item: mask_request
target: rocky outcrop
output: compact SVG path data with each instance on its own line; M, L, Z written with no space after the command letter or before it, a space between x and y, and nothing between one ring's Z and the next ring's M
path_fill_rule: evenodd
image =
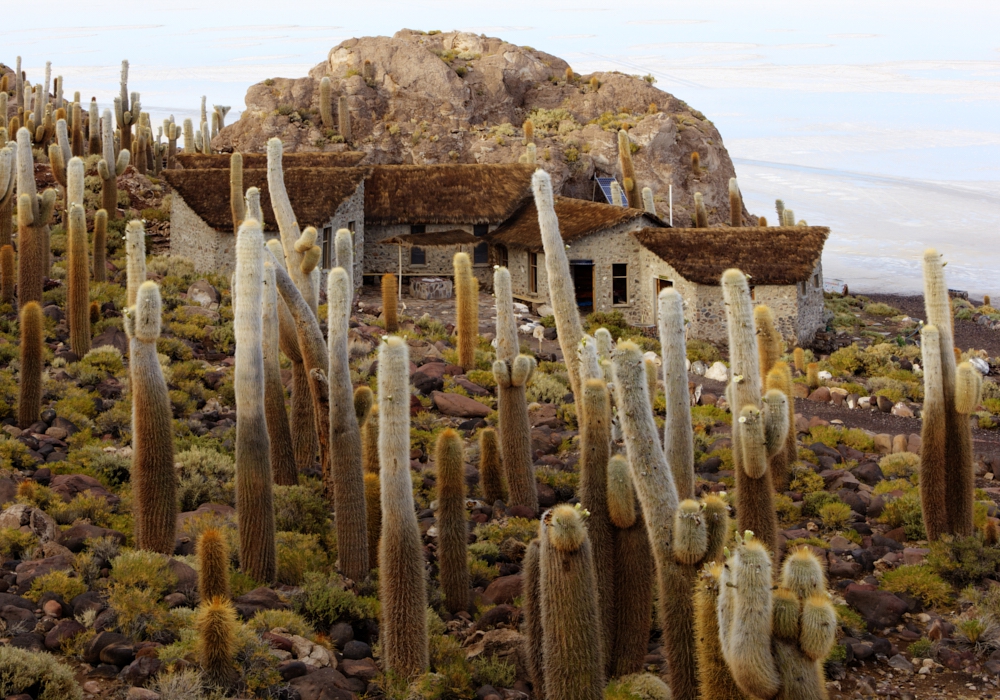
M694 191L703 192L711 224L728 221L728 179L736 174L718 130L702 113L639 77L611 71L567 77L568 63L554 56L487 36L458 32L432 34L402 29L392 37L368 37L347 40L331 50L327 60L313 68L306 78L273 78L251 86L246 97L247 108L239 121L223 129L212 143L217 151L262 152L268 138L281 137L288 151L357 150L367 153L364 163L412 163L419 164L516 162L525 152L522 122L532 119L539 166L550 172L564 195L592 199L595 173L620 177L616 130L625 127L638 150L633 155L639 186L653 189L658 213L667 218L669 185L673 185L675 225L691 225ZM323 126L319 106L320 80L331 78L334 122L339 98L346 97L352 123L348 143L344 143L335 125ZM691 153L699 153L700 168L692 169Z

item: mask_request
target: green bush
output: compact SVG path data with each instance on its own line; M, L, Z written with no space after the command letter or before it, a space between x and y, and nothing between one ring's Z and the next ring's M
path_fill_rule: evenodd
M825 487L825 480L809 467L795 467L792 472L792 479L789 486L790 491L806 494L822 491Z
M820 516L822 509L831 504L843 504L843 501L835 494L823 490L819 490L804 494L801 509L804 516Z
M475 527L474 533L477 540L490 542L499 545L508 538L512 538L526 544L538 534L538 521L517 517L511 517L504 520L488 522L480 524Z
M176 577L170 569L167 557L158 553L141 550L127 550L120 554L111 561L111 584L126 588L152 591L159 596L164 594L172 588L177 582Z
M174 460L178 466L178 498L181 511L192 511L204 503L214 503L235 506L235 464L233 458L215 450L198 446L194 446L177 454Z
M50 592L58 595L68 602L78 595L82 594L88 590L86 585L81 579L74 577L64 571L54 571L34 579L29 591L25 596L37 604L42 594Z
M288 610L259 610L247 624L249 628L259 633L281 628L292 634L305 637L312 637L315 633L314 628L298 613Z
M907 650L913 658L930 658L932 647L932 642L926 637L922 637L909 645Z
M293 532L278 532L276 537L277 551L277 580L281 583L289 585L297 585L301 583L307 573L322 571L327 565L327 555L320 543L318 536Z
M605 689L604 694L605 700L669 700L671 693L669 687L658 677L650 673L636 673L611 681Z
M908 477L916 473L919 468L920 463L920 459L919 455L908 452L901 452L884 456L879 462L879 466L884 476L891 479L893 478Z
M824 504L820 509L819 514L826 526L832 529L839 529L844 527L847 523L851 521L851 509L846 503L831 503Z
M16 528L1 528L0 533L0 559L30 559L38 544L36 537L31 532L23 532Z
M329 507L319 490L322 486L316 483L315 487L308 484L289 486L273 486L276 530L309 534L322 535L329 531Z
M931 543L927 561L927 565L944 578L956 585L978 584L988 577L993 577L1000 568L1000 549L986 544L981 534L977 533L968 537L953 537L945 534L938 540Z
M905 565L884 573L880 586L885 590L896 593L907 593L921 600L924 605L931 606L939 606L948 604L952 598L952 587L927 564L919 565Z
M73 671L51 654L42 652L35 652L8 646L0 646L0 695L6 697L30 692L37 700L82 700L83 696L82 690L74 677Z
M903 526L907 539L912 540L926 539L919 494L914 490L899 498L889 499L886 503L883 511L878 520L893 529Z
M343 621L352 623L379 617L379 604L376 598L356 595L345 588L342 580L335 576L331 577L315 572L305 574L299 591L293 596L291 601L294 609L317 627L326 628L339 621Z
M516 679L516 668L505 660L495 657L477 657L472 660L472 679L476 686L488 685L498 688L509 688L513 686Z

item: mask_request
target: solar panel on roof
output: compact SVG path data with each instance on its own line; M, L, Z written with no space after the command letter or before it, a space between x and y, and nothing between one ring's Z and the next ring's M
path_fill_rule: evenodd
M612 177L595 177L596 180L608 204L614 204L611 189L611 183L616 182L616 178ZM623 191L622 196L622 206L627 208L628 204Z

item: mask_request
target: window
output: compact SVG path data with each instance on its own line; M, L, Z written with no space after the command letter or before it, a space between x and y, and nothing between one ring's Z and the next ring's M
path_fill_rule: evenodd
M798 286L799 286L799 293L804 296L807 292L807 283L805 282L800 282Z
M528 255L528 264L529 268L528 272L529 282L529 293L533 294L537 294L538 290L538 258L537 253L529 252Z
M322 269L332 269L332 261L334 245L333 227L324 227L322 231Z
M410 233L413 234L426 233L426 225L422 224L411 224L410 229Z
M612 264L612 301L613 305L625 305L629 304L628 293L627 264Z
M749 287L750 296L751 300L755 300L756 299L755 286L751 285Z
M414 246L410 246L410 265L426 265L426 255L424 249Z
M473 263L477 265L484 264L488 264L489 260L489 252L487 243L484 242L479 244L474 247L473 256Z
M473 234L478 237L487 235L489 231L489 224L475 224L473 227Z
M506 246L500 245L496 245L495 248L496 259L499 266L506 267L508 266L508 251Z
M355 234L356 230L356 222L354 221L349 221L347 225L348 230L353 234L351 235Z
M813 275L813 285L815 288L819 288L821 286L820 277L819 273L817 273Z

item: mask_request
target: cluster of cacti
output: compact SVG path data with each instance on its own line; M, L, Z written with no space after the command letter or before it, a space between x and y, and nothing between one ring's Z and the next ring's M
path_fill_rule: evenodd
M384 326L387 333L395 333L398 329L398 316L397 277L392 273L387 273L381 277L382 310Z
M516 321L514 317L510 274L506 267L498 267L494 274L494 291L497 315L496 325L497 333L496 359L493 365L493 373L498 385L498 412L501 453L506 478L510 504L527 506L534 511L538 510L537 487L535 482L526 396L526 385L535 369L535 361L531 356L519 354Z
M22 305L30 301L41 302L43 282L48 268L49 234L49 224L56 202L56 191L50 188L38 196L35 182L31 135L28 129L22 127L17 133L16 171L18 236L18 281L17 285L18 301Z
M437 558L440 583L446 608L453 614L468 609L470 581L467 557L468 521L465 504L466 498L466 488L464 470L464 451L460 435L452 429L446 429L440 434L436 445L435 458L437 473L437 500L436 525L438 532Z
M475 369L475 352L478 342L478 280L473 274L469 254L459 251L453 257L455 295L456 299L456 323L458 363L465 370Z
M734 177L729 179L728 188L730 211L730 225L734 227L743 227L743 214L742 216L743 204L742 197L738 186L737 179Z
M923 261L924 289L927 323L921 333L925 399L922 415L920 488L924 523L929 539L934 540L945 534L968 536L974 531L973 516L975 480L974 476L972 439L969 416L979 404L982 379L978 371L968 362L958 363L954 346L953 313L943 269L942 255L930 248L925 252Z
M177 478L174 470L172 412L166 384L159 362L156 345L161 329L161 300L159 288L154 282L143 282L137 292L135 302L125 313L125 330L130 339L130 374L133 405L132 416L132 457L131 480L135 501L134 509L136 541L139 548L169 554L174 552L177 503L175 495Z
M382 661L386 670L410 677L426 671L429 662L428 637L426 616L427 594L422 543L414 506L410 468L410 405L408 348L404 340L390 335L380 347L378 369L379 442L382 527L379 550Z
M18 402L18 426L24 430L38 421L41 409L43 357L43 318L40 305L35 300L22 304L20 316L20 374L18 384L19 393Z
M141 112L141 108L139 100L139 94L134 92L129 93L127 84L129 65L128 60L123 60L120 75L120 95L114 99L114 104L117 123L120 136L120 147L125 153L132 150L132 125L138 124ZM107 112L104 118L108 119ZM108 163L112 162L109 158Z
M117 177L124 173L130 161L130 151L124 147L115 156L115 142L112 127L110 111L105 109L101 123L102 133L102 158L98 163L98 173L101 179L102 207L108 214L109 218L113 220L117 218L118 198Z
M618 131L618 149L619 165L622 172L623 183L622 188L627 199L628 206L632 208L641 208L642 202L641 191L638 185L636 173L631 153L631 142L626 131L623 129Z
M753 310L746 274L732 268L723 274L721 281L726 308L732 378L726 391L733 418L732 449L736 482L736 507L740 530L752 530L772 550L776 547L777 526L773 501L772 475L767 461L785 446L789 424L789 398L780 391L772 389L762 396L762 383Z
M771 558L767 546L748 532L727 561L718 580L717 620L721 653L738 688L749 696L756 698L780 698L784 700L818 700L826 697L823 663L835 640L837 616L826 590L823 565L807 548L800 549L787 556L777 589L773 586Z
M279 300L277 292L273 262L266 259L263 284L263 331L262 335L265 395L265 414L270 441L270 461L274 483L278 485L294 485L299 483L290 428L285 402L285 393L281 378L279 346Z
M775 453L770 460L771 479L777 493L782 493L787 490L790 469L797 460L797 445L794 424L794 397L792 393L792 375L790 367L781 360L784 348L782 336L775 326L774 317L769 307L762 305L754 307L754 319L757 332L757 342L762 382L767 391L778 390L787 397L789 416L789 427L786 437L785 448Z

